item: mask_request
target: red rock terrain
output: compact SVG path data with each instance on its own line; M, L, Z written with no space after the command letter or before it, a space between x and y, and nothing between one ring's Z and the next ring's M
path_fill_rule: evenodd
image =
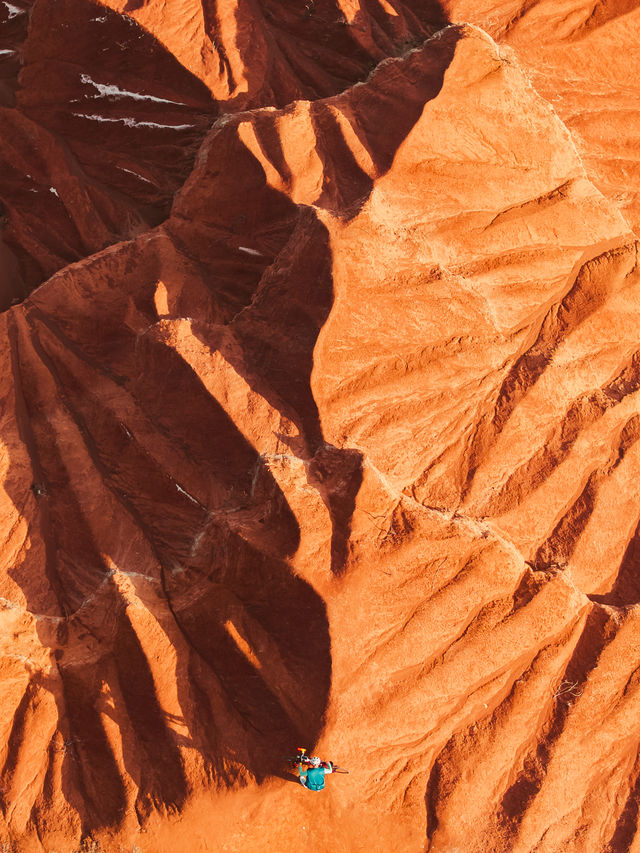
M640 3L514 2L379 0L113 2L14 0L0 3L0 159L2 331L0 384L2 452L0 842L10 850L285 851L301 849L457 853L639 851L640 745L640 393L638 221L635 151ZM316 795L300 787L281 758L302 744L350 769Z

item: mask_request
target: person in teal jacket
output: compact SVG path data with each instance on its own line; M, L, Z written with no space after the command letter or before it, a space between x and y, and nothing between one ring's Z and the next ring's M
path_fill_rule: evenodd
M313 791L319 791L325 788L325 775L333 773L333 763L330 761L322 761L318 756L313 756L306 762L301 762L298 764L299 780L302 785Z

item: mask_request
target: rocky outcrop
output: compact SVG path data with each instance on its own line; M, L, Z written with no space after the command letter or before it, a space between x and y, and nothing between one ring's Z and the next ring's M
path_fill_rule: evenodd
M6 84L8 127L24 127L47 183L56 173L58 202L79 221L72 255L53 252L47 228L59 235L59 215L0 188L6 212L4 270L26 290L25 268L34 270L30 297L1 314L2 542L0 571L2 628L1 841L26 850L72 850L91 838L108 850L136 843L142 850L296 850L310 839L319 850L474 851L619 851L637 846L638 731L638 360L635 316L640 300L635 223L601 187L572 130L537 84L533 55L514 40L543 2L508 22L459 23L475 10L406 3L184 4L175 18L159 3L96 4L35 2L28 30L7 4L24 63L17 82ZM301 743L351 769L314 798L288 777L282 757ZM124 165L151 182L117 184ZM59 60L65 23L74 59ZM82 33L95 26L93 49Z

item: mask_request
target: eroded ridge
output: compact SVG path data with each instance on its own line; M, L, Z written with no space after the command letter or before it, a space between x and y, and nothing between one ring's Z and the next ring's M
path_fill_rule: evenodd
M157 4L104 4L89 0L23 0L0 5L0 116L3 128L0 155L1 257L0 310L18 302L58 270L105 247L136 236L166 219L174 196L187 177L204 134L221 112L288 103L299 97L317 98L339 92L366 76L382 60L422 41L446 22L439 4L358 13L348 19L341 9L329 3L257 4L250 15L235 4L194 3L168 22ZM178 48L177 43L200 49L195 56Z

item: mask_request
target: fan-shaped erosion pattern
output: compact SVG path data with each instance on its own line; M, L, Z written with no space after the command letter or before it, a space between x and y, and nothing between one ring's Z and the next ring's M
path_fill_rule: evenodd
M0 842L27 851L77 850L82 843L145 851L343 849L545 853L636 850L638 844L640 656L638 595L639 349L640 274L631 208L607 193L570 121L538 85L533 42L553 12L546 3L509 4L386 2L112 2L17 0L0 3L0 198L2 202L0 397L2 541L0 552ZM301 743L351 769L315 797L286 773L282 757ZM635 9L615 3L584 20L577 1L567 39L592 38Z

